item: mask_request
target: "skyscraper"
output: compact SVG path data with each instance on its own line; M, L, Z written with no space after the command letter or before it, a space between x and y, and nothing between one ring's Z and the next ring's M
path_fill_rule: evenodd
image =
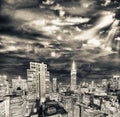
M56 92L57 88L57 78L53 78L53 92Z
M76 88L76 75L77 73L75 61L73 61L71 69L71 90L75 90Z
M37 98L39 98L41 102L41 103L45 101L46 87L46 78L48 78L48 74L49 72L47 70L47 65L43 63L30 62L30 69L27 70L28 81L29 80L33 82L31 84L35 86L36 87L32 87L36 89L35 90ZM29 85L28 87L30 87Z
M48 70L46 73L46 94L49 94L51 91L51 87L50 76L50 72Z

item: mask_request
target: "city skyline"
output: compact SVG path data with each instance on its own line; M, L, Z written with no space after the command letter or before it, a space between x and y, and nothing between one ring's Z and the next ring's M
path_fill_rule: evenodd
M97 117L118 117L120 114L120 75L113 75L109 80L107 79L101 79L101 82L96 82L93 80L90 82L81 81L78 85L76 81L77 79L77 68L74 60L72 63L71 68L71 82L67 84L65 84L62 82L57 82L58 78L52 78L52 81L50 81L50 73L47 69L47 65L48 64L32 62L32 60L29 64L29 69L27 69L27 79L22 79L19 75L17 79L12 79L12 83L11 81L10 83L5 75L1 76L0 77L0 116L3 117L17 117L15 116L22 117L59 117L95 117L97 114Z

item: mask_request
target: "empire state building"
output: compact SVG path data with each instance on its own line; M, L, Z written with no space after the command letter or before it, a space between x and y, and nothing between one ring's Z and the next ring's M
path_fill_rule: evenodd
M71 90L75 90L76 88L76 75L77 73L75 61L73 61L71 69Z

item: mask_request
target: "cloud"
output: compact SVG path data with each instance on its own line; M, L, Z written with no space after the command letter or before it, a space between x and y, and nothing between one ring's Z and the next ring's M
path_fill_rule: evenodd
M51 73L51 77L58 76L59 80L63 80L67 81L69 79L72 60L75 60L77 63L77 70L79 78L92 78L93 76L98 77L104 75L108 75L110 71L112 73L118 69L119 69L119 64L120 62L118 53L113 51L112 45L107 45L106 40L111 31L115 27L117 27L118 23L115 23L115 19L113 18L114 14L113 12L109 10L107 11L102 8L104 7L99 7L99 9L95 6L97 6L96 2L92 1L83 0L75 6L73 4L69 7L62 6L64 11L69 14L69 18L67 15L64 17L57 17L51 9L47 8L40 9L40 11L37 9L17 9L12 19L11 24L7 25L4 23L2 26L0 34L0 57L1 55L0 62L0 73L7 73L11 75L16 75L20 74L26 78L26 69L29 68L29 62L32 61L40 62L44 62L48 64L48 68ZM116 37L117 41L120 39ZM117 43L115 42L114 46ZM81 9L80 7L81 4Z

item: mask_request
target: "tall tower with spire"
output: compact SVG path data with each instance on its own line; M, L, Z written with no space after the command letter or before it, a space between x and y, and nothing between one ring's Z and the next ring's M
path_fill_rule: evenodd
M75 90L76 88L76 75L77 73L75 61L73 60L72 66L71 69L71 90Z

